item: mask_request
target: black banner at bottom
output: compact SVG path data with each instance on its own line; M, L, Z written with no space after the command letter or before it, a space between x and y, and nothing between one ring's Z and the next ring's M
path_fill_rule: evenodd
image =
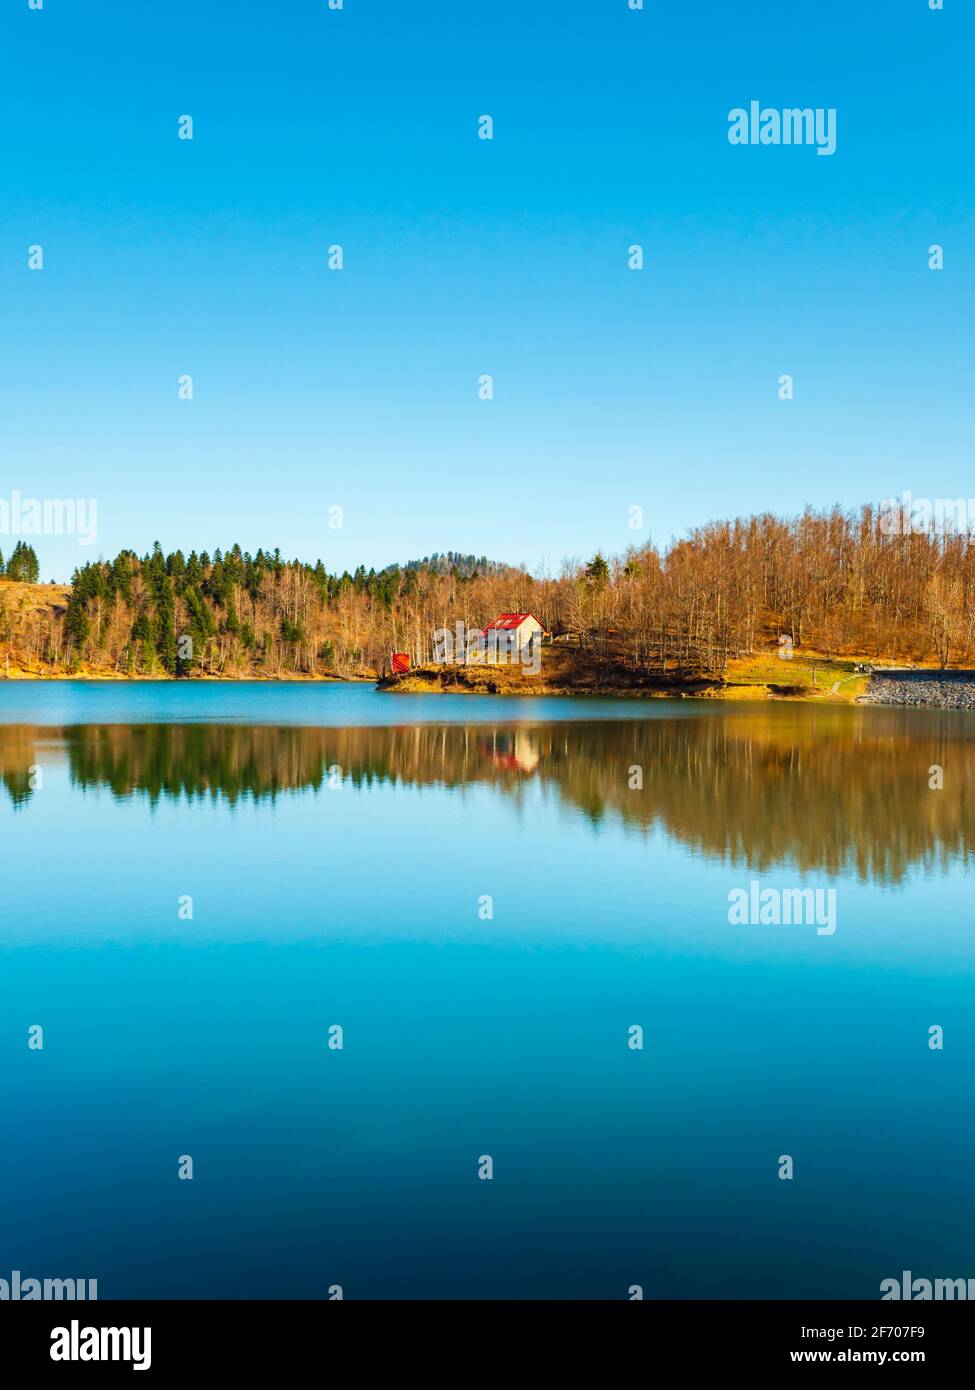
M974 1312L968 1302L536 1302L349 1302L29 1302L0 1304L3 1378L52 1371L64 1379L88 1371L149 1374L164 1380L195 1371L248 1375L281 1370L321 1372L351 1363L363 1372L443 1369L458 1375L524 1372L543 1366L548 1377L564 1365L579 1374L579 1353L602 1357L606 1375L624 1353L637 1353L645 1369L676 1363L686 1370L786 1369L795 1365L862 1365L964 1369L969 1364ZM456 1361L458 1345L466 1347L463 1366Z

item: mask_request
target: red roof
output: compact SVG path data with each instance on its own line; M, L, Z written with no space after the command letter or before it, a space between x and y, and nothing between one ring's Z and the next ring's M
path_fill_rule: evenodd
M530 618L537 622L533 615L529 613L506 613L500 615L484 629L485 633L491 630L515 630ZM544 626L539 623L539 627Z

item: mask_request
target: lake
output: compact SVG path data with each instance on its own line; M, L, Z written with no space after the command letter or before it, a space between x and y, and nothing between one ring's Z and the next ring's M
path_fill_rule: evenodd
M387 695L359 685L7 683L0 685L0 826L5 885L0 982L0 1276L97 1278L100 1298L325 1298L338 1285L346 1298L626 1298L637 1284L647 1298L877 1298L883 1278L975 1276L971 862L975 845L975 715L954 711L739 703ZM832 893L830 915L801 917L801 905ZM736 891L749 920L730 920Z

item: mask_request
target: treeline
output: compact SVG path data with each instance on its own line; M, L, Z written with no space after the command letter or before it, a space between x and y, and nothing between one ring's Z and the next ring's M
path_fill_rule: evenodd
M39 564L37 555L32 546L24 542L17 542L12 551L9 560L5 562L2 550L0 550L0 577L22 582L37 583L39 578Z
M555 637L578 643L598 658L650 671L719 673L728 661L787 639L825 653L905 660L971 661L975 653L975 548L969 535L928 531L889 535L873 508L809 512L790 520L768 515L704 525L662 551L648 543L614 558L565 563L557 576L532 575L523 570L449 554L404 566L332 575L322 565L283 560L278 551L164 554L158 544L144 557L124 550L112 562L92 562L75 572L68 604L15 612L5 605L0 584L0 638L34 660L74 670L82 663L127 674L318 675L387 670L392 650L408 651L417 666L431 660L437 628L481 627L503 611L531 611Z

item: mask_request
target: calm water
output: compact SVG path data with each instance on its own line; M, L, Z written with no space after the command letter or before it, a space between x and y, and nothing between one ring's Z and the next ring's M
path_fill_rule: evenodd
M635 1283L650 1297L876 1297L885 1276L975 1277L971 855L975 849L975 718L958 712L696 703L388 696L363 686L5 684L0 687L0 841L5 885L0 968L0 1275L97 1277L101 1297L325 1297L335 1283L350 1297L624 1297ZM760 885L836 889L836 928L728 924L728 892ZM177 1179L179 1155L193 1156L193 1181ZM478 1156L490 1154L495 1179L477 1179ZM327 1048L330 1025L344 1028L344 1050ZM27 1048L30 1026L44 1027L44 1050ZM626 1046L631 1025L645 1029L643 1051ZM794 1180L777 1178L782 1154L794 1157ZM944 1028L944 1050L928 1049L930 1026ZM928 788L931 765L944 767L944 789Z

